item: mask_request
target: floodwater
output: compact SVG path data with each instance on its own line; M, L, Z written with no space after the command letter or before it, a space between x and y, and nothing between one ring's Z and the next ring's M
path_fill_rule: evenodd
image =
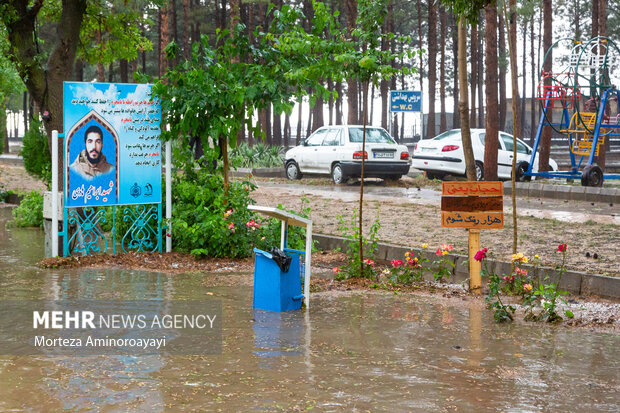
M0 356L0 411L294 411L315 409L319 411L463 411L467 412L580 411L615 412L620 411L620 336L541 325L495 325L490 311L458 305L442 305L435 299L375 292L365 293L323 293L311 295L310 310L284 313L252 312L250 287L203 287L201 274L168 276L156 273L114 269L41 270L34 265L42 256L42 235L40 231L4 227L8 209L0 207L0 295L2 299L214 299L221 300L223 309L223 343L221 355L181 356L91 356L69 357L35 356Z

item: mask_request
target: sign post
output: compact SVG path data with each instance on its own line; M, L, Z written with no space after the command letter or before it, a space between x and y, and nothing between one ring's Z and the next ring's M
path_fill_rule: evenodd
M99 225L108 220L111 211L113 228L116 220L116 208L122 206L122 220L131 226L125 234L119 234L113 229L111 246L114 253L116 246L116 235L122 236L120 244L124 251L153 251L162 249L161 231L162 227L161 210L162 195L161 184L161 149L160 136L161 108L158 100L152 98L152 84L135 84L63 82L64 173L64 208L63 212L66 235L70 224L78 228L72 235L63 237L64 256L75 252L87 255L96 252L105 252L108 248L108 242Z
M422 91L390 91L389 122L388 130L393 136L392 125L392 112L422 112ZM423 132L423 115L422 118L422 134Z
M476 252L480 250L480 229L484 228L495 229L500 229L504 227L503 206L503 188L501 182L471 181L464 182L443 182L442 187L441 209L442 213L442 227L453 228L467 228L469 233L469 240L468 257L470 277L470 291L481 294L481 263L474 259Z

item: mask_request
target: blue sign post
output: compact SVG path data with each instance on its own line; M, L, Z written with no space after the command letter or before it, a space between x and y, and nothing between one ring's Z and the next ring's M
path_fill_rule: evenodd
M422 111L422 91L390 91L390 102L389 128L390 133L393 134L392 127L392 113L397 112L414 112L420 113L421 122L422 124L421 130L424 130Z
M390 91L390 112L422 112L422 93L418 91Z
M70 237L64 236L64 253L80 252L86 255L107 250L107 241L99 228L106 219L106 210L92 208L102 206L137 205L132 208L123 208L123 221L133 223L121 242L122 248L143 251L161 250L161 153L160 132L161 108L157 100L151 99L151 84L130 84L63 82L64 174L64 222L81 227ZM115 246L115 231L112 229L112 245ZM116 208L112 208L112 220L114 224Z

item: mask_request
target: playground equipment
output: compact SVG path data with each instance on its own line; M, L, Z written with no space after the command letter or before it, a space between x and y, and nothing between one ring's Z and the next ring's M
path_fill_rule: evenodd
M620 135L620 114L618 114L618 91L615 86L620 80L620 51L614 42L606 37L598 36L584 43L566 38L558 40L545 54L545 61L553 59L553 68L562 68L557 72L548 72L542 71L538 85L536 99L540 101L542 110L531 157L528 165L517 165L521 180L530 180L532 176L580 179L583 186L602 186L604 179L620 179L620 174L604 174L602 168L595 163L595 159L605 151L605 140ZM567 139L571 163L570 171L542 172L533 172L533 167L545 125L551 127L554 131ZM566 56L566 50L570 50L570 55Z

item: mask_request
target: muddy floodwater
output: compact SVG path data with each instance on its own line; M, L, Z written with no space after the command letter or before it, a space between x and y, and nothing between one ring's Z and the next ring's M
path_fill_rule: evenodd
M252 310L251 287L204 287L202 281L209 274L171 275L114 269L41 270L34 264L42 258L43 240L41 230L4 228L9 209L0 208L0 298L4 300L51 299L143 300L148 299L192 300L205 299L221 300L223 311L223 343L220 355L166 356L0 356L0 411L302 411L458 411L465 412L498 411L551 411L616 412L620 410L620 336L541 325L495 325L490 311L458 304L446 305L433 298L377 292L319 293L311 295L309 311L274 313Z

